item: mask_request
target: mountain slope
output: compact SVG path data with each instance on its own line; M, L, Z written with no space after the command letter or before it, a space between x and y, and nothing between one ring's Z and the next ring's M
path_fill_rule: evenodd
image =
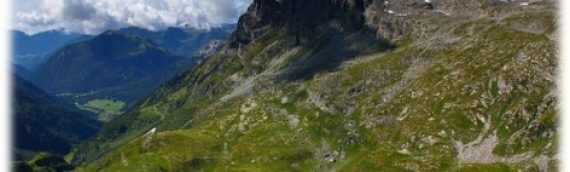
M66 97L76 102L82 102L94 99L113 99L123 101L130 105L134 103L148 92L181 72L190 68L194 62L190 59L171 55L163 49L139 36L127 36L115 31L108 31L90 40L69 45L63 48L56 53L31 76L31 81L52 94L71 95Z
M29 83L23 80L19 77L15 75L14 90L14 120L15 140L14 146L17 150L15 160L21 159L19 151L22 150L37 152L45 151L51 153L63 155L68 153L73 145L95 134L100 126L99 122L86 116L86 115L75 110L71 110L62 105L56 100Z
M556 84L553 78L556 74L556 35L554 1L534 1L530 3L477 0L461 1L427 1L339 0L306 1L302 0L255 0L239 21L238 27L224 49L187 74L170 82L130 112L108 123L95 138L81 145L75 160L85 166L82 171L134 170L143 168L153 171L388 171L516 171L521 169L556 171L557 141Z
M27 69L26 68L21 66L17 64L12 64L12 69L17 75L23 79L27 79L31 76L32 72Z

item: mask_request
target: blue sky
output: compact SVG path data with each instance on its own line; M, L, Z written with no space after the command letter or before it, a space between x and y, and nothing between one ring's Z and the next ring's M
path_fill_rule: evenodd
M235 23L240 15L245 12L252 0L12 0L12 25L13 29L21 30L29 34L35 33L48 30L61 29L70 32L92 34L96 34L108 29L113 29L131 26L136 26L152 30L160 30L170 26L178 27L186 25L190 27L205 29L218 26L225 23Z

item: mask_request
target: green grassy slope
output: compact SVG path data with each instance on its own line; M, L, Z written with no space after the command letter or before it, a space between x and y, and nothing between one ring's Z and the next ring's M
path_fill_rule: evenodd
M109 123L97 137L84 145L76 160L88 162L79 171L330 171L487 171L556 170L556 85L555 81L557 61L556 54L554 14L549 3L540 3L527 7L511 7L519 10L516 14L499 7L491 9L487 17L451 20L425 38L403 37L392 42L395 47L387 51L374 45L337 65L309 76L287 77L297 69L289 64L303 64L318 55L320 50L328 50L336 45L330 33L320 34L307 43L295 45L295 38L286 32L274 31L235 52L227 51L212 57L193 71L162 88L135 110ZM156 133L146 133L154 128L158 129Z

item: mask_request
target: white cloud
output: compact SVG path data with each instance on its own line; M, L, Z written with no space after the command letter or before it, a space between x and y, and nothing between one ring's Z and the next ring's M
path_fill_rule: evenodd
M35 33L47 30L60 29L70 32L75 32L91 34L96 34L108 29L125 27L130 26L136 26L154 30L158 30L173 26L180 26L187 25L191 27L205 29L218 26L225 23L235 23L240 15L244 12L252 0L16 0L12 20L14 28L29 33Z

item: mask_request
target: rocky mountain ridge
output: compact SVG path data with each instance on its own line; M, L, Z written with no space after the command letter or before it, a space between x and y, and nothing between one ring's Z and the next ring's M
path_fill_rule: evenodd
M486 15L488 11L482 9L495 6L526 5L533 2L526 1L476 0L459 1L451 0L404 0L400 1L378 0L336 0L314 1L290 0L255 0L246 13L240 19L241 24L233 36L234 42L245 44L260 37L264 34L264 30L269 30L277 28L286 28L290 31L298 34L312 30L317 31L319 27L329 24L346 31L355 31L363 29L375 34L379 38L390 39L395 38L401 35L413 34L421 29L431 29L414 26L412 25L427 24L424 18L436 17L445 20L446 17L459 18L474 18Z

